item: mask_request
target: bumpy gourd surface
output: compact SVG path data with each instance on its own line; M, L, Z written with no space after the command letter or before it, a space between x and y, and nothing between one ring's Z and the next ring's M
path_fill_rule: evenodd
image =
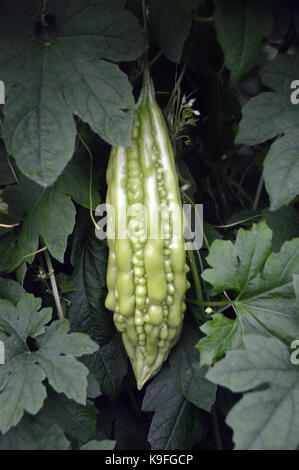
M143 90L143 97L135 113L132 134L132 146L129 150L118 146L112 148L107 171L107 182L108 188L106 201L114 210L114 223L108 207L108 221L107 234L109 249L107 276L108 295L106 299L106 307L114 312L114 323L122 335L124 345L132 364L139 388L160 369L170 350L180 336L185 308L184 297L189 284L186 278L187 267L185 257L183 230L183 212L180 198L172 148L163 116L155 100L153 87L148 83ZM119 212L122 216L129 207L123 231L124 238L112 238L109 234L113 233L114 224L117 236ZM150 229L156 225L159 235L157 239L150 235ZM173 220L180 220L179 233L174 233Z

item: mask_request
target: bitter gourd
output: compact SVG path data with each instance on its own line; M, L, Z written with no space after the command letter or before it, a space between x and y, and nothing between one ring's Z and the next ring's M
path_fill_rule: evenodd
M134 371L139 389L159 370L180 335L186 306L184 300L186 290L189 286L186 275L188 271L184 246L184 219L172 147L163 115L156 101L152 81L148 78L144 83L140 98L135 110L132 131L132 143L130 148L112 147L107 170L107 238L109 250L107 273L107 283L108 293L105 303L106 307L114 312L113 318L117 329L122 333L123 342ZM120 228L119 216L123 216L123 228ZM158 237L154 232L154 228L158 230Z

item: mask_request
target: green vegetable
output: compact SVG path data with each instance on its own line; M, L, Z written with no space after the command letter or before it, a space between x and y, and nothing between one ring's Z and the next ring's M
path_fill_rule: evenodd
M148 78L143 87L140 99L135 111L132 133L132 148L112 147L107 172L107 211L108 217L107 234L109 249L107 276L108 295L106 299L106 307L114 312L114 322L117 328L122 334L123 342L132 364L139 389L158 371L166 359L170 350L178 340L181 332L184 313L186 307L184 300L186 290L189 286L186 276L188 269L184 246L184 221L172 148L163 116L155 99L153 86ZM125 229L122 233L123 238L119 238L120 223L118 219L119 215L124 215ZM158 230L157 237L152 234L155 226ZM114 226L116 231L115 240L113 236Z

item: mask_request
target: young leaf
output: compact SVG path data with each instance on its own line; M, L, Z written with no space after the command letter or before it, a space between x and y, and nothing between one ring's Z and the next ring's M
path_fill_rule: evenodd
M107 0L99 0L82 4L81 0L52 2L50 7L54 20L54 31L44 30L41 24L39 32L36 23L40 9L40 2L25 0L21 9L18 1L12 0L9 5L1 4L0 13L1 46L0 57L1 79L6 83L7 99L4 108L4 138L7 149L14 157L21 172L45 187L53 184L71 158L74 150L76 130L73 114L78 116L111 144L127 146L130 142L130 131L132 115L126 111L133 106L134 102L130 84L126 76L112 61L134 60L144 52L146 46L142 31L135 17L128 11L124 9L124 0L111 1Z
M228 338L224 337L220 346L217 342L219 321L208 322L204 327L208 333L208 339L201 339L197 347L202 351L206 350L211 364L224 353L228 348L241 346L240 337L247 333L259 333L266 336L273 335L288 343L299 335L299 325L293 281L293 276L299 272L299 239L295 239L284 244L279 253L271 253L271 246L272 233L264 221L254 226L248 231L241 229L238 232L235 244L229 241L216 240L212 245L207 261L212 268L204 270L202 277L213 285L215 292L230 290L234 292L235 297L232 301L237 317L233 322L228 330ZM229 338L233 332L233 338Z
M266 188L270 198L272 211L288 204L296 195L298 190L297 183L299 170L298 151L298 140L299 110L297 106L291 102L291 94L290 83L298 76L299 70L297 55L291 56L280 54L275 60L269 63L262 69L261 76L263 83L272 88L274 92L264 92L254 97L246 103L242 110L243 117L240 123L239 131L236 142L248 145L255 145L266 141L282 134L271 146L264 163L264 175Z
M206 336L200 340L196 346L200 353L200 366L211 365L224 355L227 350L239 348L242 343L242 331L240 323L237 321L226 318L224 315L215 313L212 317L212 319L203 324L200 329Z
M216 6L214 15L217 38L224 52L225 64L231 71L231 80L236 81L246 70L253 65L260 48L263 37L269 36L272 24L272 9L270 1L263 1L262 3L257 0L244 0L240 2L237 0L216 0L215 4Z
M299 442L298 432L299 424L299 369L291 363L289 349L276 338L267 338L260 335L246 335L243 339L245 346L245 350L229 351L224 359L215 365L207 374L207 378L214 383L226 387L235 392L247 392L239 402L232 408L226 419L227 424L233 428L234 433L235 449L242 450L283 450L296 449ZM248 391L265 384L269 385L266 390L248 392Z
M168 368L164 367L160 373L154 378L147 388L142 407L143 411L156 411L152 420L148 438L152 450L188 450L197 442L199 442L205 433L205 418L202 412L196 407L187 401L181 394L171 378L171 374Z
M85 403L88 371L85 366L74 359L76 357L92 353L97 349L97 345L84 334L67 334L69 327L68 320L59 320L52 323L49 327L45 326L51 318L51 309L47 308L40 310L41 300L34 298L31 294L23 293L15 306L5 299L0 299L0 308L1 312L0 327L1 339L4 343L5 349L5 364L0 367L0 431L4 433L19 422L25 411L35 415L42 406L47 394L43 382L46 377L55 390L65 393L69 397L80 403ZM29 348L32 342L34 346L33 351Z

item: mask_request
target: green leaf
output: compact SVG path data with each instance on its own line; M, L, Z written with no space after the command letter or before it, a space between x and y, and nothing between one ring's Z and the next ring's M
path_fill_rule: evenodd
M215 292L221 292L225 290L233 291L232 303L237 316L227 331L228 336L221 345L217 344L219 321L208 322L204 327L208 333L208 339L201 339L198 346L199 349L208 347L209 360L214 360L224 354L227 348L238 347L240 334L257 333L268 336L273 335L284 341L288 344L299 335L299 325L293 281L293 276L299 272L299 239L295 239L285 243L279 253L271 253L271 246L272 233L264 221L254 226L248 231L241 228L238 232L235 244L229 241L223 241L217 240L213 242L207 261L212 268L204 270L202 277L212 284ZM222 321L220 325L225 326L228 322ZM230 340L230 333L234 333L232 338Z
M199 2L196 0L186 0L182 2L179 0L149 0L149 8L150 22L154 36L158 44L163 51L167 58L174 62L179 63L181 58L184 43L188 35L191 25L191 12Z
M42 406L46 395L45 387L42 384L46 376L44 372L32 359L31 353L24 353L16 356L5 364L0 366L0 406L1 410L0 419L0 431L3 433L7 432L10 428L18 423L26 411L32 414L36 414Z
M142 406L143 411L156 411L152 420L148 438L152 450L186 450L191 449L195 442L199 442L203 436L205 431L205 421L204 416L200 410L185 399L178 390L171 378L170 370L165 366L162 370L147 387Z
M76 264L73 276L74 285L76 292L70 296L71 305L69 309L68 316L70 320L72 331L78 331L87 333L101 346L95 354L84 359L84 362L100 384L101 392L105 395L115 398L121 389L123 378L127 371L127 358L123 351L121 343L120 335L115 336L115 328L113 324L113 316L104 306L106 294L106 279L107 251L106 247L102 241L98 240L92 232L88 237L82 249L81 255Z
M197 348L200 353L200 366L211 365L224 355L227 350L239 348L242 343L242 332L240 323L234 320L228 319L222 314L216 314L212 315L212 319L203 324L200 329L206 336L198 341Z
M39 425L36 421L36 417L25 415L19 424L4 435L5 436L0 437L0 449L3 450L69 450L70 443L66 438L61 428L55 423L46 428Z
M287 205L297 195L298 191L299 161L298 157L299 153L299 146L298 142L299 136L299 131L292 136L290 135L285 135L273 143L264 163L264 176L266 189L270 197L271 205L271 209L275 210L283 205Z
M89 208L89 180L90 176L89 161L84 154L77 152L55 184L47 189L42 188L24 176L20 176L19 184L7 187L4 191L4 200L8 203L11 214L19 218L24 217L16 249L14 251L11 240L10 245L9 255L5 256L5 263L1 264L1 270L12 271L25 260L29 262L32 258L24 258L38 249L39 237L41 237L53 257L62 262L64 261L64 253L66 249L68 236L72 233L75 222L75 208L71 198L78 203L85 207ZM94 207L99 203L99 196L94 182L92 189L92 195Z
M85 403L88 371L84 365L76 361L74 357L92 353L97 349L97 345L85 335L77 333L67 334L69 327L68 320L59 320L52 323L49 327L45 326L51 318L51 309L47 308L40 310L41 300L34 298L31 294L23 293L16 305L4 299L0 299L0 334L5 347L5 357L6 363L0 367L0 431L4 433L19 422L25 411L35 415L42 406L47 394L43 382L46 377L55 390L65 393L69 397L80 403ZM28 341L29 337L37 350L31 352Z
M272 88L275 92L263 92L253 98L246 103L242 110L243 117L240 123L239 130L236 142L248 145L256 145L280 135L271 146L264 163L264 175L266 188L270 198L272 211L288 204L297 194L297 183L299 171L298 154L298 141L299 111L298 106L292 104L290 97L291 93L290 84L299 73L298 56L286 56L280 53L274 61L268 63L261 71L261 77L264 84Z
M232 408L226 419L227 424L233 428L234 433L235 449L242 450L283 450L296 449L299 442L298 434L299 422L299 368L291 364L289 351L285 345L275 338L267 338L259 335L248 335L244 336L245 351L229 351L224 359L208 371L207 378L212 382L226 387L235 392L247 392L239 402ZM261 391L253 390L265 384L269 386Z
M75 290L71 276L68 275L64 273L59 273L56 277L56 279L57 285L62 294L67 294L71 292L74 292Z
M0 278L0 299L4 299L10 301L15 307L21 298L21 297L25 292L21 285L18 283L12 280L3 278Z
M19 450L66 450L70 447L70 442L66 438L62 430L58 425L54 424L48 429L44 429L40 426L33 422L31 423L29 419L26 419L24 425L20 426L17 432L17 437L20 444Z
M214 15L217 38L224 52L225 64L231 71L231 79L235 81L242 76L245 71L254 64L256 58L261 46L262 38L270 35L272 24L272 9L270 1L263 1L262 3L257 0L245 0L241 2L237 0L215 0L215 11Z
M116 441L108 440L99 441L95 440L92 440L82 446L81 446L80 450L113 450L115 446Z
M75 291L69 298L71 303L68 313L68 317L73 331L81 331L89 334L96 339L98 344L102 345L107 344L114 334L115 330L112 313L106 309L104 305L105 299L107 293L106 288L107 248L103 241L97 239L92 228L89 233L81 250L81 255L76 263L72 278Z
M195 347L200 338L200 334L196 326L185 322L182 334L177 345L171 353L169 361L171 377L176 386L178 391L189 401L199 408L210 411L216 397L216 390L215 386L206 380L205 375L208 369L199 366L199 354Z
M44 428L48 429L57 424L65 433L68 439L75 440L84 443L95 438L96 434L96 422L98 415L98 411L90 401L87 401L86 405L82 405L69 399L63 394L59 394L49 388L47 397L42 408L35 417L35 421Z
M13 166L6 152L2 141L0 141L0 173L1 177L0 181L0 185L7 185L12 184L16 182L15 176L12 170Z
M0 12L1 47L0 56L1 79L6 83L7 100L4 109L4 135L6 147L9 153L13 155L20 170L28 177L45 186L51 185L61 173L73 154L76 134L76 128L73 115L77 115L105 140L113 145L129 145L132 114L126 111L133 107L134 102L130 84L126 76L112 61L134 60L144 52L146 46L142 31L135 17L128 11L124 9L124 0L96 0L91 3L80 0L55 2L50 2L49 7L55 18L55 35L48 30L37 35L35 24L40 8L40 2L25 0L21 9L14 1L7 5L1 5Z
M265 210L263 214L267 224L273 233L272 241L272 245L273 251L278 252L281 248L284 242L292 239L299 236L299 221L297 212L295 208L286 206L283 206L275 211Z
M85 354L91 354L97 350L98 346L86 335L79 333L75 333L67 334L69 327L69 323L66 319L53 322L47 329L44 335L38 341L39 350L38 353L34 353L35 359L43 369L51 386L59 393L64 393L67 397L85 405L86 400L87 376L88 371L84 365L74 358L79 357Z

